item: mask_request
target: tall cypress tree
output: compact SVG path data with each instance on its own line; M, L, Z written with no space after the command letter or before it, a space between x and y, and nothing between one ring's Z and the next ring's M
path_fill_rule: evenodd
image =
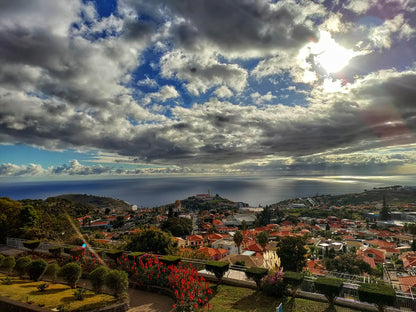
M390 220L390 211L388 206L386 202L386 197L384 193L383 198L383 206L380 212L380 220L387 221L385 220Z

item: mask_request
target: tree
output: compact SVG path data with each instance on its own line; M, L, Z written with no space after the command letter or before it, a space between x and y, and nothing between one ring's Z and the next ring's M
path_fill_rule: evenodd
M339 296L343 283L341 279L322 277L318 277L315 281L315 287L320 293L324 294L329 302L331 308L334 305L336 296Z
M28 228L33 227L36 225L39 218L39 217L36 211L33 206L29 205L25 205L27 206L24 206L19 215L19 222L20 220L22 226Z
M21 279L27 272L27 267L31 262L32 261L30 257L28 256L24 257L21 257L16 260L16 262L15 269Z
M386 197L384 193L383 198L383 206L380 212L380 220L387 221L385 220L390 220L390 211L388 206L386 202Z
M416 223L412 223L410 224L406 224L407 226L407 230L413 237L412 243L411 248L412 246L412 251L416 251Z
M161 224L161 229L164 231L169 232L174 236L185 236L191 234L192 230L192 222L190 219L184 218L175 217L171 217L166 221Z
M269 241L269 236L267 232L263 231L264 232L260 232L256 237L257 242L258 242L263 249L264 250L267 245Z
M117 270L113 270L106 275L105 284L109 289L113 291L114 295L116 298L120 298L121 296L127 292L128 286L128 275L126 272Z
M23 244L25 248L31 249L32 253L34 253L34 250L39 247L40 243L40 241L38 240L27 240L29 241L24 241Z
M277 253L281 260L281 265L285 270L297 272L301 272L303 268L306 264L306 255L307 251L304 246L306 242L304 238L297 236L290 236L288 237L284 237L279 243Z
M106 266L99 266L89 274L89 278L91 282L94 292L98 293L99 295L102 291L103 287L105 284L106 279L108 272L108 270Z
M112 228L117 229L123 227L124 223L125 223L125 219L124 216L117 216L116 220L110 222L110 224L114 227Z
M285 271L283 275L283 280L286 284L290 286L290 289L292 297L295 298L297 294L298 290L302 283L304 277L303 273L294 272L290 271Z
M159 254L171 254L175 252L177 248L177 244L171 235L165 232L155 228L146 229L138 233L133 235L130 242L125 249L132 251L136 251L153 252Z
M68 263L62 267L60 273L60 274L64 279L71 287L72 288L76 288L76 284L81 276L82 271L80 266L76 263Z
M256 284L258 290L260 290L261 285L261 281L268 273L268 269L265 268L251 267L247 269L246 269L245 273L248 279L249 279L253 280Z
M35 260L28 264L27 268L27 272L31 280L38 281L42 276L45 272L47 267L47 263L45 260L41 259L37 260Z
M354 253L348 253L339 255L332 259L325 259L325 265L328 271L336 271L344 273L347 273L355 275L360 275L363 273L373 274L373 270L369 264L364 261Z
M215 275L218 280L218 283L221 283L222 278L229 268L229 263L224 261L215 261L214 260L207 262L205 265L207 271L211 272Z
M243 235L241 231L237 230L234 235L233 238L233 239L235 243L238 248L238 254L240 254L241 250L241 245L244 239Z
M10 274L15 266L16 262L15 257L10 255L11 256L6 256L3 261L2 266L7 272L7 274Z

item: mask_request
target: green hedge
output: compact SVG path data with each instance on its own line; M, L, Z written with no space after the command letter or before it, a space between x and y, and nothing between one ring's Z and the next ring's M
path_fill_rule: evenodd
M252 267L245 269L245 273L248 279L254 280L256 284L258 289L260 289L262 277L263 279L268 273L268 269L264 268Z
M229 268L229 264L228 262L220 261L216 261L212 260L208 262L205 265L206 270L213 273L220 282L222 278Z
M342 288L343 283L341 279L322 277L320 277L315 280L315 288L327 298L331 305L333 304L335 299L339 294Z
M59 246L55 247L52 247L48 249L48 250L52 255L56 257L60 256L63 250L63 248Z
M181 257L177 256L170 255L166 255L159 258L159 261L167 266L172 265L178 265L181 260Z
M120 260L123 254L123 251L121 250L109 250L111 251L106 251L106 255L111 259L115 261L117 261L118 258Z
M23 246L27 248L32 250L32 252L37 248L38 248L41 242L38 240L28 240L23 242Z
M364 302L373 303L380 308L384 306L394 306L396 299L396 294L392 286L388 285L380 284L373 284L363 283L358 289L359 300Z
M128 259L130 260L134 260L138 258L139 257L143 256L146 253L144 252L131 252L127 254Z

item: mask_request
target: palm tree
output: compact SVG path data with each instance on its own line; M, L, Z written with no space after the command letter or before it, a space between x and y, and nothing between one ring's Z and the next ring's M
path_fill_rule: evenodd
M241 231L237 230L234 235L233 238L234 241L238 248L238 254L240 254L240 247L244 239L243 235Z
M264 250L267 245L269 241L269 236L267 232L263 231L258 234L256 238L257 240L257 241L263 249Z

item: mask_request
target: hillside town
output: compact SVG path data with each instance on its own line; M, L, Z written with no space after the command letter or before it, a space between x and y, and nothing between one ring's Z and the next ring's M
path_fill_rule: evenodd
M416 219L416 202L399 202L393 205L386 203L386 198L381 195L379 200L357 204L333 205L327 196L317 196L313 198L299 198L264 207L250 207L246 203L234 202L221 198L218 194L214 196L209 193L197 194L185 200L177 200L172 204L151 209L132 206L128 209L102 208L93 215L89 214L78 218L80 230L94 238L94 242L106 246L117 246L126 236L133 235L145 228L162 228L170 218L187 220L188 230L174 237L182 254L199 254L206 259L227 261L232 264L241 263L250 266L262 266L264 252L276 249L279 241L288 237L299 237L305 239L307 254L307 260L303 270L314 276L324 276L333 274L340 269L331 265L329 260L348 254L353 254L369 266L381 278L403 292L412 292L416 285L416 246L414 238L416 229L412 226ZM236 232L242 233L242 239L239 243L234 239ZM349 272L366 276L375 274L363 271ZM387 213L389 218L383 218L383 213ZM397 191L397 186L389 189ZM337 272L344 274L348 272Z

